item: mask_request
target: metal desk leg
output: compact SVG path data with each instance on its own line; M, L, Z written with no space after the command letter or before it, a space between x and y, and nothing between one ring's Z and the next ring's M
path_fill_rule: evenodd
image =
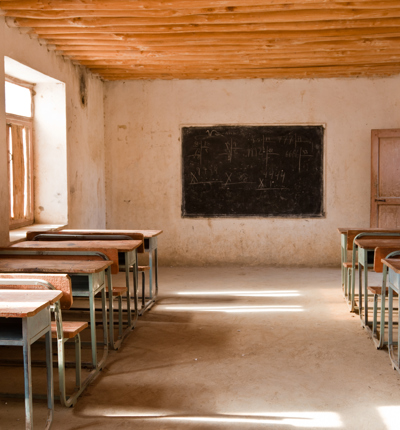
M389 282L388 301L388 344L389 356L391 361L394 368L396 368L393 358L393 291Z
M159 295L158 294L158 248L156 247L154 251L154 256L155 256L154 260L155 268L155 296Z
M32 389L31 354L31 349L29 340L28 325L26 318L22 319L23 339L23 351L24 373L25 397L25 419L26 429L33 429L33 418ZM46 364L47 362L47 353L46 355ZM47 343L47 336L46 341Z
M31 342L28 318L22 318L23 349L24 373L24 381L25 385L24 389L25 395L25 426L26 430L33 430L33 415L32 392L32 379L31 356ZM54 403L53 380L52 348L52 342L50 326L45 335L46 348L45 346L46 356L47 390L47 402L48 412L46 421L45 430L50 429L53 419ZM49 313L49 310L44 311ZM48 316L49 320L50 322L50 316Z
M377 328L374 324L372 332L372 337L375 345L379 350L383 347L385 343L384 339L385 333L385 310L386 302L385 304L386 294L386 287L387 283L388 267L384 265L383 268L383 275L381 295L381 313L380 318L379 339L377 336ZM375 318L376 318L374 315L374 322L376 321Z

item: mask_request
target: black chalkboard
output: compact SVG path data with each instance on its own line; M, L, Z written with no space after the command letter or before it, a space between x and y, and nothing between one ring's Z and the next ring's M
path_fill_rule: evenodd
M183 174L182 193L182 217L240 217L244 216L323 217L323 144L324 126L228 126L220 125L211 127L182 127L182 170Z

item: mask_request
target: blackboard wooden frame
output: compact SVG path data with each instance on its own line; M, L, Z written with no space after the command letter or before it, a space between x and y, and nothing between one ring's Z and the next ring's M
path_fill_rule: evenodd
M181 126L182 154L182 218L244 217L321 218L325 216L324 207L324 125L216 125L212 126Z

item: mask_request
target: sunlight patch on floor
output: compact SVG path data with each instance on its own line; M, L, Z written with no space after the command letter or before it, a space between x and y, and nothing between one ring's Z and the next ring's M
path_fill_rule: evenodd
M225 296L248 297L295 297L300 296L299 291L294 290L290 290L274 291L268 290L270 291L213 291L191 292L178 292L177 295L192 296Z
M400 406L385 406L383 407L379 407L377 408L380 415L385 425L387 430L398 430L400 425Z
M279 312L302 312L303 308L300 306L257 306L246 305L242 306L203 306L199 305L197 306L177 305L173 306L165 305L158 305L157 310L178 311L183 311L206 312L213 312L236 313L256 313Z

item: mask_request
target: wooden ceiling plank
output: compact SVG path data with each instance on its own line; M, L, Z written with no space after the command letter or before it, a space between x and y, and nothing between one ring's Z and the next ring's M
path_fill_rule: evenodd
M231 24L235 25L257 23L267 23L282 24L308 22L341 23L343 26L343 21L352 20L358 20L362 21L387 19L400 17L400 7L393 9L382 9L376 10L360 9L343 10L345 11L327 10L287 11L277 12L252 13L234 14L229 13L223 14L194 15L160 18L153 18L149 17L143 18L138 17L118 18L81 18L59 19L38 19L18 18L12 19L17 27L50 27L54 26L61 27L93 28L144 25L162 25L166 26L181 25Z
M189 49L183 46L154 47L153 49L144 51L136 46L123 43L102 43L100 40L97 44L77 45L73 43L69 44L63 44L57 43L52 46L66 54L83 53L116 52L114 51L127 52L137 52L145 54L152 54L175 55L179 54L198 55L218 52L219 55L235 53L254 52L266 53L278 50L301 52L305 52L319 50L335 50L350 49L354 50L387 49L398 49L400 46L400 34L399 37L375 39L371 39L361 38L353 40L333 40L324 41L312 40L299 42L295 39L272 41L262 44L251 44L240 47L238 44L224 45L223 46L206 44L194 46Z
M118 52L118 56L111 53L92 54L86 55L70 53L61 53L71 59L79 62L84 65L92 64L96 61L102 64L111 60L118 60L118 64L129 63L135 62L135 64L172 64L174 65L179 63L190 64L201 64L206 61L221 64L231 62L238 62L242 63L247 62L259 63L264 61L283 60L288 58L295 59L300 59L311 62L314 58L329 58L336 61L340 58L351 57L355 59L361 58L376 59L377 61L381 58L388 59L398 58L400 55L400 48L396 50L392 49L364 50L343 50L339 51L329 50L317 50L314 52L308 51L297 52L294 50L284 50L267 53L257 53L241 52L239 61L238 55L232 52L224 55L219 53L215 54L173 55L165 55L159 54L143 55L139 53L129 55Z
M289 58L269 59L254 61L236 59L219 61L208 61L204 60L200 62L196 61L183 61L156 62L140 63L136 62L131 64L127 61L91 60L79 60L80 64L93 69L101 69L105 67L118 69L123 68L127 69L158 70L171 70L175 71L184 70L191 68L201 71L205 67L225 68L236 67L243 67L255 69L261 67L287 67L291 66L304 67L328 65L334 65L339 63L343 65L362 65L387 64L400 63L400 55L384 56L380 56L376 57L372 56L330 56L312 56L308 58Z
M357 19L342 21L315 21L293 22L272 22L268 24L217 25L185 26L163 26L159 27L145 26L125 26L87 27L71 25L72 26L27 27L36 33L43 36L47 35L66 34L84 33L107 34L123 34L128 37L143 38L149 37L154 38L181 38L188 37L192 38L199 37L231 37L233 33L268 33L290 31L297 31L299 34L305 31L321 31L338 30L342 31L350 29L383 29L396 28L400 27L400 17L398 18L376 19Z
M400 7L400 1L372 1L338 2L333 1L329 2L315 2L311 3L303 2L278 4L270 3L237 6L229 8L227 6L199 8L196 3L192 3L190 7L184 8L140 9L136 9L127 6L118 8L114 5L114 9L102 9L93 4L91 9L54 9L26 8L16 9L5 7L4 2L0 4L1 10L0 15L8 16L16 18L37 19L61 19L97 17L106 18L116 17L120 18L127 17L135 17L139 18L154 17L173 17L195 15L256 13L309 10L309 11L322 10L365 10L369 9L374 10L382 10L395 9Z
M0 0L0 8L15 10L35 10L48 11L81 10L81 11L94 9L101 10L129 9L133 11L159 10L178 9L192 9L195 3L197 8L205 8L209 10L215 8L223 8L228 11L233 11L237 8L243 7L243 0L195 0L174 0L170 1L156 0L121 0L99 0L93 1L69 0ZM280 6L287 7L291 5L314 5L316 0L298 0L282 1L271 1L266 3L272 7ZM337 0L335 1L321 1L316 3L323 3L328 7L331 5L363 4L376 3L369 0L359 0L356 2L349 2L345 0ZM261 0L245 0L246 6L251 7L265 6L266 2ZM397 0L379 1L389 7L393 4L398 4Z

